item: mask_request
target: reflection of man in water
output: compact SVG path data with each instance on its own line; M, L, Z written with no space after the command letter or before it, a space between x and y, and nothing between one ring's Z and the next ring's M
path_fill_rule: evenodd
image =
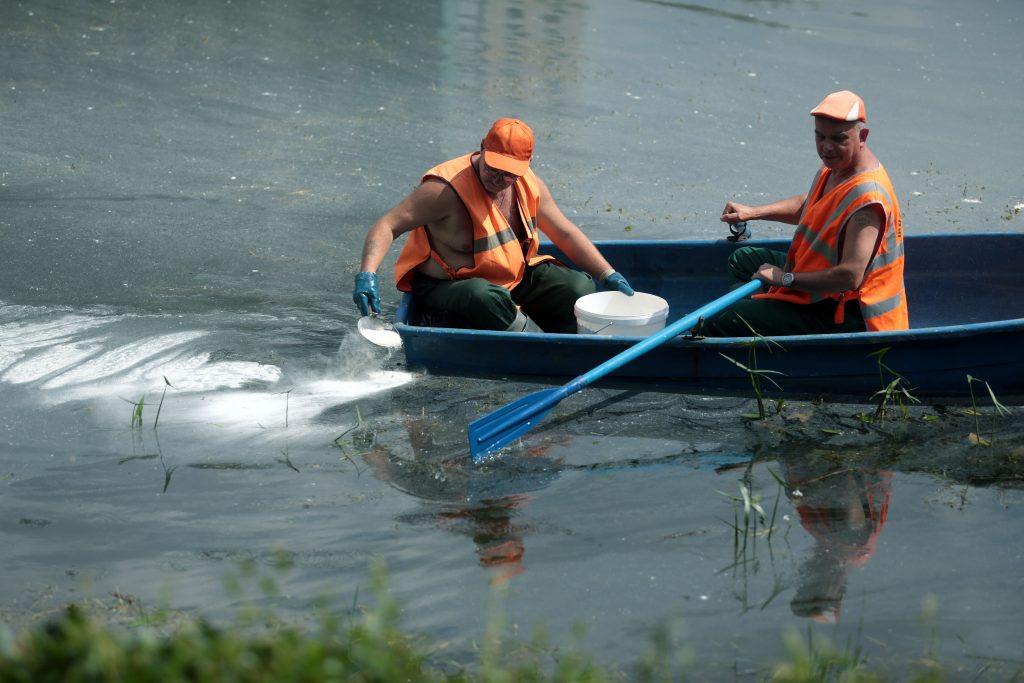
M891 472L817 466L810 461L786 466L785 479L802 526L816 539L814 551L801 567L798 588L791 604L793 614L824 623L836 623L839 619L842 600L846 590L849 568L866 564L875 551L878 536L886 521L891 488Z
M478 504L466 508L439 512L438 519L449 523L457 532L464 523L469 527L466 531L473 538L480 565L493 570L492 581L506 581L526 570L522 561L525 550L523 535L534 530L531 526L515 523L516 509L527 504L532 498L527 494L517 494L491 500L482 500Z
M558 474L550 469L550 460L537 469L503 474L493 471L480 471L469 463L468 457L455 460L445 458L464 449L465 434L460 430L453 435L456 440L450 443L444 437L446 430L444 424L417 419L406 419L405 424L414 458L406 461L378 448L364 455L378 478L431 505L429 510L402 516L401 521L411 524L430 524L472 537L480 565L492 571L491 581L505 581L523 572L524 537L534 531L533 525L516 520L532 497L526 491L543 488ZM544 448L522 454L529 457L542 455Z

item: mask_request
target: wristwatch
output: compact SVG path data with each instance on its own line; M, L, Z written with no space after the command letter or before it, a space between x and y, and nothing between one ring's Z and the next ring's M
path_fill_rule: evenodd
M794 280L794 273L790 272L785 272L782 278L782 287L792 287Z

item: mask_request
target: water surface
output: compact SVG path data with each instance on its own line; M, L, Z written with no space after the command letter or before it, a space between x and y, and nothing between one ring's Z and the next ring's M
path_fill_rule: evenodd
M521 635L543 622L559 637L577 620L587 624L586 649L622 667L646 652L654 626L671 621L708 677L753 680L783 653L779 635L789 627L865 648L872 662L897 671L933 646L956 678L999 681L1023 667L1021 609L1021 417L992 418L986 394L979 446L975 419L943 406L914 406L911 421L863 422L873 405L790 402L763 423L741 417L755 409L750 397L712 398L594 388L568 399L507 457L483 467L470 466L464 425L537 386L422 375L357 337L350 290L365 230L435 163L475 148L491 119L519 115L538 132L536 167L568 215L596 239L714 238L724 234L716 215L730 197L753 203L802 192L816 167L809 109L829 91L850 87L866 98L873 148L893 176L909 233L1018 230L1024 227L1016 131L1024 83L1020 7L1007 1L859 3L595 1L333 3L320 1L183 3L37 1L0 4L0 237L0 544L0 616L20 628L67 601L116 592L222 617L235 607L221 582L245 557L269 568L279 547L295 554L281 609L300 615L320 593L365 600L369 562L384 558L407 626L452 644L444 656L462 660L485 624L494 583L508 586L508 614ZM741 482L759 496L776 529L738 544L734 531ZM759 236L787 236L787 226L755 225ZM385 309L393 312L398 296L385 289ZM140 401L143 425L131 426Z

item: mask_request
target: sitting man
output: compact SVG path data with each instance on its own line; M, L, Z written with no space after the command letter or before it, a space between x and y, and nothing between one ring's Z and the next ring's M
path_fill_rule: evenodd
M774 220L798 225L787 254L763 248L741 246L729 258L729 274L740 284L756 278L768 286L768 291L740 301L706 321L700 331L705 336L751 336L751 329L764 336L908 329L909 323L903 276L904 254L902 221L896 194L885 170L866 144L868 133L864 103L861 98L848 90L830 94L810 112L814 119L817 153L823 164L814 179L809 193L753 208L736 202L727 203L719 220L732 224L758 219Z
M376 272L396 237L410 233L394 269L397 289L412 293L419 310L455 326L502 331L575 332L575 300L595 291L594 279L613 290L632 296L633 291L624 277L614 270L584 233L560 211L545 183L530 170L534 138L532 130L519 119L503 118L494 123L482 141L480 150L446 162L427 171L418 187L385 214L371 227L364 244L360 271L355 279L354 300L364 315L381 310ZM584 273L567 267L550 256L538 256L539 228Z

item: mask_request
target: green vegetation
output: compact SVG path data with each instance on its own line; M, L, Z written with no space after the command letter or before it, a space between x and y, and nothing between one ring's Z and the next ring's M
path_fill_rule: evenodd
M123 400L132 405L131 428L136 429L141 428L143 424L143 412L145 404L145 394L137 402L122 398ZM164 384L153 425L155 431L158 425L160 415L168 387L174 388L167 378L163 376Z
M425 667L423 656L413 649L408 638L397 627L398 608L388 597L381 573L375 583L379 608L347 627L325 610L319 611L317 628L309 631L294 625L279 625L261 608L245 608L233 626L221 628L202 618L180 620L164 635L159 630L164 615L144 615L146 625L133 629L118 628L102 622L98 616L75 604L67 608L59 617L27 634L19 644L0 641L0 680L4 683L31 683L87 681L110 683L145 681L210 683L232 681L288 683L294 681L438 681L444 678Z
M15 639L0 625L0 683L70 683L74 682L131 683L147 681L209 683L232 681L251 683L328 683L333 681L454 683L461 682L561 681L600 682L612 680L609 673L572 649L552 654L540 638L512 652L503 638L505 627L499 599L478 650L478 662L450 672L428 663L429 646L399 629L399 608L388 592L384 569L377 565L371 577L375 607L370 610L358 611L358 594L351 610L338 615L324 599L314 607L315 625L310 628L278 619L263 601L247 601L230 625L219 626L201 617L193 618L164 610L146 611L136 597L114 594L118 614L128 610L129 622L117 624L106 618L97 604L68 606L55 618ZM256 575L252 564L243 565L243 575L228 578L227 590L234 597L242 599L247 582L255 581L264 595L278 595L276 579ZM668 654L656 652L645 664L651 672L666 671ZM286 570L290 563L286 553L277 558L278 569Z
M567 647L551 647L540 630L529 643L506 640L507 625L503 610L505 592L500 585L495 592L489 622L471 661L438 661L443 647L403 631L399 625L400 609L388 590L384 568L378 564L371 573L373 609L360 606L357 592L350 609L340 609L321 599L314 607L312 625L285 621L275 616L267 600L245 600L245 586L254 583L265 596L278 596L277 579L257 574L252 563L242 565L242 576L228 577L227 592L243 604L233 621L225 625L163 609L146 610L137 597L116 592L108 612L96 601L70 605L52 619L15 639L0 622L0 683L140 683L152 681L163 683L328 683L339 681L394 683L529 683L552 682L606 683L622 681L662 683L700 679L698 654L678 636L672 624L655 627L649 651L626 671L600 665L577 647L583 630L576 628ZM837 647L808 627L806 640L792 629L781 636L787 659L759 667L758 680L785 683L909 681L915 683L937 683L948 678L937 659L933 641L921 657L903 662L910 674L893 680L872 669L860 645ZM755 499L743 494L742 507L772 529ZM937 605L934 598L927 599L921 618L925 627L934 622ZM275 563L280 573L290 568L290 556L279 552ZM1024 669L1003 672L1007 677L987 680L1022 681Z
M890 351L892 347L885 347L869 354L868 357L874 357L878 367L881 389L873 395L880 398L874 414L874 419L885 419L889 414L890 407L898 406L900 416L905 419L909 416L907 404L920 402L911 392L903 376L883 362L885 355Z
M776 388L782 389L769 375L783 375L778 371L761 369L758 364L757 347L759 343L763 343L770 351L773 345L779 349L784 349L776 340L759 335L741 316L740 318L750 331L752 336L749 341L740 342L740 345L747 347L747 364L742 363L721 352L721 356L747 373L754 391L758 408L758 414L752 417L762 420L766 419L765 398L761 380L770 381ZM778 401L776 405L777 410L781 410L782 402Z
M131 418L131 429L141 428L143 420L143 410L145 405L145 396L143 395L138 402L132 401L128 399L121 399L133 406Z
M975 443L982 446L990 446L995 437L995 418L1011 414L1011 410L1004 405L996 398L995 394L987 382L974 377L968 374L967 379L971 402L971 408L964 413L975 417L975 432L968 437ZM990 441L981 436L980 421L981 413L977 406L973 386L975 382L984 384L987 391L993 404L994 410L992 417L992 437Z
M294 386L286 391L278 393L285 394L285 428L288 428L289 424L289 416L290 394L294 389Z
M155 416L153 428L156 430L158 425L160 415L166 394L167 388L174 388L165 375L163 376L164 384L157 410L156 416ZM141 426L141 405L140 403L139 422Z
M740 496L735 496L722 491L717 492L734 503L734 521L728 524L734 533L734 550L735 560L739 562L745 559L749 540L764 535L770 540L774 531L780 501L786 486L779 476L769 468L769 472L779 485L770 518L761 503L761 496L754 493L749 469L739 484Z

